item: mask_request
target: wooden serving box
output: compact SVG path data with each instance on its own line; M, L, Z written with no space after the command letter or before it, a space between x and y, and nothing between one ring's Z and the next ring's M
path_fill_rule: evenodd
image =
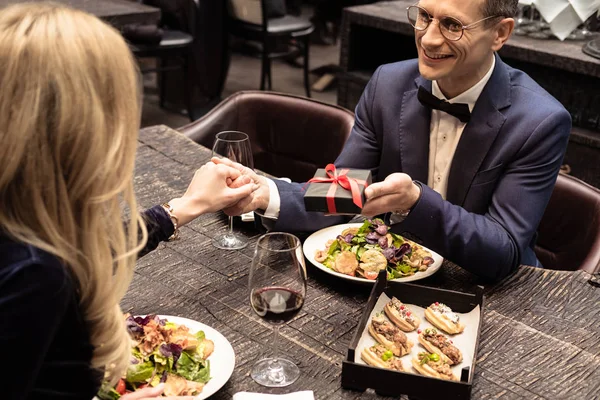
M449 400L454 399L459 400L470 399L475 366L484 312L484 302L483 287L478 286L476 294L470 294L406 283L387 281L385 270L378 277L349 347L347 355L342 367L342 388L360 391L373 388L381 396L394 396L407 395L412 400ZM451 307L453 311L460 313L468 313L479 305L480 309L480 315L473 357L472 366L462 368L460 375L460 381L451 381L434 378L412 373L403 372L369 366L355 362L356 351L362 334L379 297L383 292L390 297L394 296L404 303L416 305L425 308L435 302L441 302ZM410 355L402 358L406 369L410 369Z

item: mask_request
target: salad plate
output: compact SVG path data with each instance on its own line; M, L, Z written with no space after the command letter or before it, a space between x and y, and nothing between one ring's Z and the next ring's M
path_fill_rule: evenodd
M225 385L232 375L235 364L235 353L229 341L219 332L210 326L187 318L164 315L151 315L147 316L128 316L126 322L135 344L132 350L132 363L127 372L127 378L120 381L116 388L103 387L95 399L118 399L125 390L134 390L136 386L140 387L151 381L153 386L157 384L161 372L166 381L167 386L178 387L177 392L181 389L182 381L184 390L187 382L188 388L192 387L195 400L207 399ZM200 382L199 388L195 388L196 382ZM171 367L165 372L166 364ZM173 377L174 381L169 381Z
M365 223L348 223L325 228L311 234L305 241L303 245L303 251L306 259L318 268L327 273L340 278L356 282L369 283L374 283L376 279L370 279L360 276L352 276L348 274L338 272L324 264L316 260L316 256L317 252L327 250L327 245L328 241L334 240L345 231L349 229L359 230ZM405 282L415 281L426 278L432 275L439 270L442 265L443 259L440 255L430 250L423 246L418 246L423 250L429 253L433 261L424 271L417 271L408 276L396 277L387 276L391 281ZM354 251L357 246L352 246L352 242L350 246L354 247Z

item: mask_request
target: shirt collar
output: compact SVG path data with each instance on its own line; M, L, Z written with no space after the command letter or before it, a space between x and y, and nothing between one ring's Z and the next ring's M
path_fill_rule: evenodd
M490 78L494 70L496 61L494 56L492 59L492 64L489 70L479 82L466 91L451 99L446 99L446 98L441 91L436 81L432 81L432 94L437 97L441 99L449 101L451 103L464 103L468 105L470 111L472 112L476 102Z

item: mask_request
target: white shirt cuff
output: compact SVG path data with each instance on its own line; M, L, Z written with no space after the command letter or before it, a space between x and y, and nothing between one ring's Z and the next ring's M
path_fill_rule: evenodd
M269 201L268 206L264 213L263 217L271 219L277 219L279 215L280 211L280 205L281 201L278 189L272 179L266 178L269 188Z

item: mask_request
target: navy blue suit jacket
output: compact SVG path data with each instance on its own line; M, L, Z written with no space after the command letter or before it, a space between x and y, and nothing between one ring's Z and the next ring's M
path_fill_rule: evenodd
M471 119L464 129L453 159L448 179L447 200L427 186L431 111L418 101L417 92L420 85L431 91L431 82L420 76L416 59L380 66L368 84L357 106L355 126L341 154L335 162L337 167L371 169L376 182L395 172L404 172L423 184L422 196L404 222L392 226L395 232L409 232L421 239L423 244L464 268L484 278L495 280L505 277L520 264L539 265L534 252L536 230L551 195L566 148L571 126L570 115L561 104L524 73L508 66L496 56L495 69L474 107ZM318 213L308 213L304 210L302 185L276 181L281 197L280 216L273 229L288 231L311 231L345 221L343 217L328 217Z

